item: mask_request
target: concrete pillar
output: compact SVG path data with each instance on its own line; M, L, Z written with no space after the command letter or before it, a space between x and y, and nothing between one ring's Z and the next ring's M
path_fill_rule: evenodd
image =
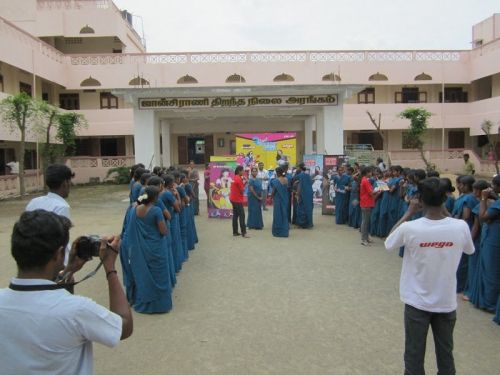
M304 150L305 148L305 154L311 154L314 152L313 147L313 131L316 130L316 116L312 115L313 116L309 116L305 119L304 126L304 130L305 138L304 136L305 145Z
M143 163L148 169L160 164L159 132L159 128L158 124L155 120L155 115L154 111L134 109L134 134L135 156L135 163Z
M170 128L170 124L168 120L160 120L160 127L162 143L162 153L161 158L162 162L162 166L168 168L171 164L171 145Z
M344 147L343 130L343 101L339 96L339 102L337 106L324 106L322 115L323 125L323 141L325 154L336 155L344 154L343 145Z

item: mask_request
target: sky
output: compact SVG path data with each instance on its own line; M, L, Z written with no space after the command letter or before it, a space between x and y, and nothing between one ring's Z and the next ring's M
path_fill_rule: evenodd
M140 17L134 17L134 25L142 35L142 19L148 52L159 52L295 50L352 50L375 49L467 49L471 48L472 26L495 13L500 13L500 0L205 0L114 0L118 7Z

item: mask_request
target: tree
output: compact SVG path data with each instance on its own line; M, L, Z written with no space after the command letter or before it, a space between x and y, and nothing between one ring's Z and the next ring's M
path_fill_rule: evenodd
M75 143L76 133L79 127L88 125L83 115L72 112L66 112L62 113L58 108L41 101L39 104L40 111L43 115L43 120L41 121L40 130L44 132L45 142L42 149L43 163L44 169L50 164L54 164L59 156L70 156L74 154L75 150ZM55 140L60 143L51 142L51 132L55 131Z
M384 149L385 147L385 137L384 133L381 129L381 113L379 113L378 118L378 123L369 111L366 111L366 112L380 137L381 137L383 143Z
M490 152L493 156L495 163L496 174L498 175L500 173L499 170L499 162L498 157L497 148L499 144L498 137L498 133L495 137L495 140L492 139L493 137L491 133L491 128L492 130L493 125L492 121L488 120L484 120L481 126L482 131L485 133L488 142L487 145L490 151Z
M427 120L433 115L423 108L408 108L399 114L399 117L402 118L409 119L410 123L408 135L412 147L417 148L419 151L422 159L425 164L428 171L435 169L435 166L429 162L426 158L423 150L424 142L423 137L427 130Z
M6 98L0 102L0 114L3 122L7 124L12 132L19 130L21 138L20 140L19 169L20 194L22 197L25 193L24 178L24 163L25 151L26 135L38 113L38 107L35 102L30 96L23 92Z

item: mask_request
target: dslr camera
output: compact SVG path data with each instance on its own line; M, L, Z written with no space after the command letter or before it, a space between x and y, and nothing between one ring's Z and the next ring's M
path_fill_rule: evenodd
M100 248L102 241L99 235L89 235L87 236L81 236L78 240L76 244L76 252L78 257L86 261L90 260L94 257L98 257L99 255Z

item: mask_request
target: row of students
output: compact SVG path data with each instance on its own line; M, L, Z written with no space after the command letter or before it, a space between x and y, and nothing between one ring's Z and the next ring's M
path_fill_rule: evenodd
M176 276L189 256L188 251L194 249L198 239L196 230L194 208L190 203L194 193L186 171L171 169L160 175L150 173L141 165L137 165L133 168L133 179L130 184L130 204L125 215L122 233L122 239L120 255L127 298L134 310L140 313L164 313L172 310L172 291L177 281ZM155 173L162 173L157 168Z
M301 163L295 169L293 174L288 172L287 165L275 169L276 178L271 179L270 184L271 193L273 200L273 215L272 234L276 237L288 237L290 225L292 224L300 228L309 229L313 227L313 201L312 180L310 176L306 171L305 165ZM251 170L251 176L248 182L248 218L247 225L249 229L263 229L263 224L262 212L264 196L262 186L262 182L257 178L258 174L258 169L254 166Z

